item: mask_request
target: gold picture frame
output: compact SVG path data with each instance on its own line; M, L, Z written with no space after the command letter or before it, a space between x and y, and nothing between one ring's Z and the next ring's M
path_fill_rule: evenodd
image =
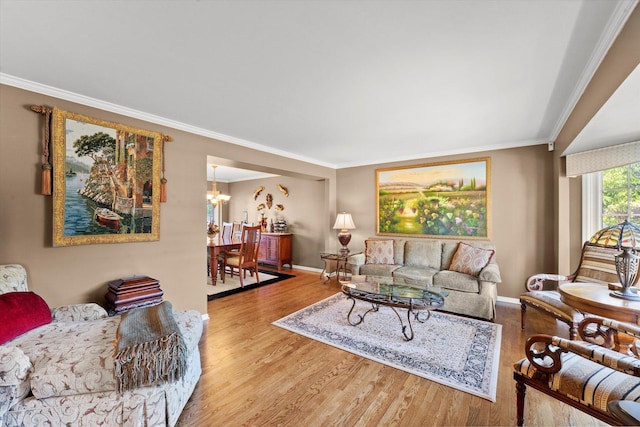
M376 235L448 238L469 239L489 239L490 215L490 157L465 160L380 169L376 169Z
M53 167L53 246L154 241L159 240L161 171L163 134L94 118L53 108L53 139L52 143Z

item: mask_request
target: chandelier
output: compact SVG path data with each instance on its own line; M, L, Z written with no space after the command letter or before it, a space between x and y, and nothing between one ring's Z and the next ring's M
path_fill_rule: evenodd
M217 189L216 175L216 171L217 165L212 165L214 177L212 191L207 194L207 198L211 204L215 206L219 203L221 203L229 201L231 197L230 195L223 194L219 191Z

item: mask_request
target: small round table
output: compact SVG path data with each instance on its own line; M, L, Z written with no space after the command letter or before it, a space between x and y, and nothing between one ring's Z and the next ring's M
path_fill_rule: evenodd
M590 283L575 282L560 284L558 288L562 301L568 305L586 314L590 313L618 321L640 325L640 301L635 301L627 300L610 296L610 289L605 285ZM615 341L616 350L624 352L629 349L628 345L634 341L627 343L626 335L623 337L616 335ZM625 343L619 342L621 338Z

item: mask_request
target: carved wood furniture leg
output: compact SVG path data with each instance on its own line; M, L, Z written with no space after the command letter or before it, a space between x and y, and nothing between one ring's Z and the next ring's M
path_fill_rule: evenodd
M635 340L632 336L616 331L614 334L614 349L619 352L631 356L637 356L635 353L636 349L635 344Z
M219 251L214 248L211 248L210 266L211 272L212 286L216 286L217 282L218 268L218 261Z
M524 407L526 392L526 386L521 380L517 380L516 384L517 402L517 426L524 426Z
M575 323L575 322L570 325L569 326L569 330L570 340L575 340L578 336L578 329L579 323Z

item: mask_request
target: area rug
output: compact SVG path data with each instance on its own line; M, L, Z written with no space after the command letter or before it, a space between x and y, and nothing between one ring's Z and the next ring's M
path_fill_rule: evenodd
M244 282L244 287L240 288L240 281L238 275L234 274L233 278L228 274L226 274L225 283L218 279L215 286L212 285L211 277L208 277L207 288L207 298L209 301L215 299L264 286L279 282L296 276L293 275L270 271L258 270L259 272L260 283L256 283L256 279L255 274L252 278L248 273Z
M412 341L404 341L398 318L390 307L380 307L380 311L367 314L364 323L351 327L346 318L352 303L345 295L339 293L276 321L272 324L280 327L375 361L495 402L496 396L502 326L494 323L433 311L431 317L423 323L412 321L415 336ZM362 314L372 306L357 300L354 314ZM400 313L406 322L406 311L400 309Z

